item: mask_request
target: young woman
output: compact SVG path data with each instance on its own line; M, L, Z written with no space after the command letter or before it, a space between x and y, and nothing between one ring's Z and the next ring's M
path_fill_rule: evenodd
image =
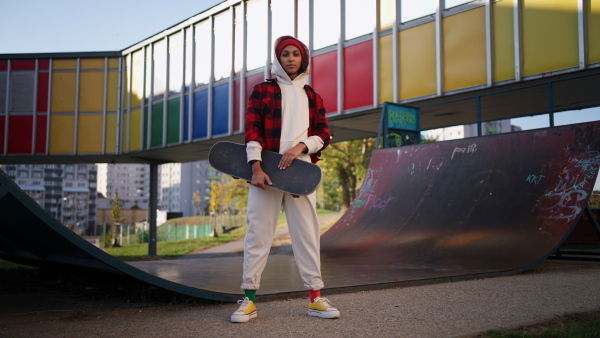
M231 322L246 322L256 317L255 294L260 286L261 275L267 262L280 210L283 205L287 219L295 260L305 287L308 291L310 298L307 314L323 318L337 318L341 313L325 298L321 297L320 292L324 285L321 277L320 262L320 227L316 213L316 193L296 198L278 190L267 188L272 182L261 166L261 150L265 149L282 153L283 157L279 164L280 170L285 170L296 159L316 163L321 151L330 143L330 135L322 99L306 82L310 68L309 63L310 57L308 48L300 41L290 36L282 36L275 41L275 57L271 71L275 77L255 86L248 102L245 137L248 164L252 166L253 176L249 190L247 214L248 229L245 238L243 280L241 287L244 291L244 299L238 302L241 306L231 317Z

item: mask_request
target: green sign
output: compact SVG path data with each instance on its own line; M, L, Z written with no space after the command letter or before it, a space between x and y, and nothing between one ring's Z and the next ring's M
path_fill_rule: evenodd
M388 103L386 102L384 105L384 110L387 117L387 127L390 129L399 129L404 130L419 131L418 120L419 109L417 108L406 106Z
M378 148L381 140L384 148L395 147L420 143L420 123L419 108L387 102L384 101L377 141L376 148Z

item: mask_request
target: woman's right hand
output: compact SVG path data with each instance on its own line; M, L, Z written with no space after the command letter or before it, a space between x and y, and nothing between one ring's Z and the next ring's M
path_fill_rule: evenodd
M252 164L252 170L253 172L251 184L264 190L266 187L265 182L269 184L269 185L273 185L273 184L270 178L262 169L261 165L261 161L257 161Z

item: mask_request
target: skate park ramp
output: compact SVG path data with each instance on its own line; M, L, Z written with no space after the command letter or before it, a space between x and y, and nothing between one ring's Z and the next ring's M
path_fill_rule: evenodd
M570 233L580 217L592 192L600 163L600 121L588 123L506 134L377 150L373 154L363 185L352 205L341 218L321 239L321 258L325 285L324 294L430 283L513 274L532 268L553 253ZM23 192L5 174L0 172L0 258L32 265L60 264L128 275L169 290L198 297L224 301L239 300L243 259L240 253L207 258L196 255L175 260L123 263L87 242L49 215ZM259 301L305 295L292 253L270 255L258 295Z

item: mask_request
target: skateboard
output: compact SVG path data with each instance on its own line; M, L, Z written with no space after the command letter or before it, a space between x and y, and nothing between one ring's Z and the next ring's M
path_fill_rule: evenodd
M322 178L322 172L320 167L314 164L297 159L295 159L289 167L283 170L278 168L278 164L283 156L278 153L266 150L262 150L262 167L265 172L271 179L273 185L266 184L267 187L277 189L291 194L297 197L300 195L307 195L315 191ZM235 178L243 179L247 181L252 181L252 171L251 166L247 163L246 148L244 144L226 141L221 141L214 144L210 149L208 158L211 166L216 169Z

